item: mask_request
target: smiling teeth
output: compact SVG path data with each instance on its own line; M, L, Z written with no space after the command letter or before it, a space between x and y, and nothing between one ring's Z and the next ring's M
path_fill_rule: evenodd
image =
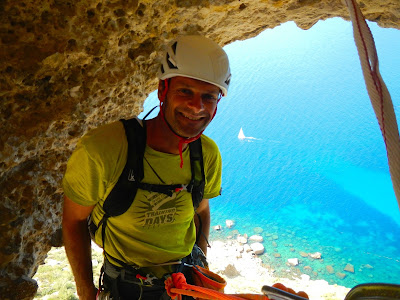
M191 120L192 120L196 121L201 119L201 117L193 117L183 114L185 117Z

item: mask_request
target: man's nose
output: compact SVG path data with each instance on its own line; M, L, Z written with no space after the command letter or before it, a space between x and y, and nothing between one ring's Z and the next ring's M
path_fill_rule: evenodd
M194 94L191 98L189 102L189 106L193 111L198 112L203 110L204 108L204 106L202 98L200 94Z

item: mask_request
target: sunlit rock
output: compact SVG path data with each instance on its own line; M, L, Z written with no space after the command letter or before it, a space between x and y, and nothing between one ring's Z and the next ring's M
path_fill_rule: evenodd
M226 220L226 222L225 222L227 227L230 228L232 228L234 226L235 222L232 220Z
M327 265L329 266L326 266L326 269L329 274L333 274L335 272L333 267L331 265Z
M238 242L242 244L246 244L248 240L245 236L238 236L237 239Z
M220 231L222 228L222 226L221 225L217 225L212 228L216 231Z
M344 279L347 275L343 273L339 272L338 271L335 275L340 279Z
M312 267L308 266L304 266L304 268L303 269L307 271L312 271Z
M225 269L223 273L225 275L229 277L235 277L240 275L240 273L233 264L228 264Z
M260 243L256 242L257 243L252 243L250 246L254 253L258 255L263 254L265 249L264 250L264 246Z
M320 252L317 252L313 253L309 253L309 256L314 259L321 259L321 255L322 256Z
M352 264L348 263L345 267L344 270L345 271L352 273L354 273L354 266Z
M369 269L373 269L373 266L369 265L370 264L367 264L363 265L363 267Z
M263 242L263 237L259 235L253 235L249 237L249 240L255 242L261 242L259 243Z
M299 254L303 257L308 257L308 253L304 252L305 251L300 251Z
M290 258L289 260L288 258L288 263L293 266L297 266L299 263L299 262L298 258Z

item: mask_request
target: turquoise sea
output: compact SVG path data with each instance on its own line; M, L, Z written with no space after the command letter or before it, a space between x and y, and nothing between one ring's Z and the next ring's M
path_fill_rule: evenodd
M384 143L366 90L350 23L338 18L319 22L308 31L301 30L293 23L287 23L272 30L266 30L255 38L225 46L231 62L233 77L228 96L220 101L217 115L205 133L218 143L223 159L223 192L221 196L211 200L212 226L222 225L223 230L211 232L211 239L224 239L237 233L252 235L262 230L265 252L261 257L266 265L274 268L279 276L290 277L308 274L313 279L324 279L330 283L349 287L368 282L400 283L400 212L391 183ZM382 76L391 94L398 120L400 115L400 30L379 28L375 23L369 23L376 42ZM156 94L152 92L145 104L145 112L157 103ZM295 267L286 266L286 260L296 256L301 263ZM300 254L320 252L323 258L314 260ZM225 225L225 219L235 220L235 226L228 230ZM247 139L237 139L241 127ZM344 271L347 264L354 266L354 272ZM332 267L333 273L328 273L327 266Z

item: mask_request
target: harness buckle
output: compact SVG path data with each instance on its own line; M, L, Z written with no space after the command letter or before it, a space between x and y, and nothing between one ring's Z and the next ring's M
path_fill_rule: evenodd
M175 188L174 192L175 190L175 193L177 193L185 189L185 187L183 186L181 187Z
M143 276L139 274L136 274L136 278L142 280L147 280L147 277Z
M193 186L195 186L191 183L190 183L186 185L183 185L184 188L187 192L192 193L193 189Z
M135 170L131 169L129 171L128 177L128 181L134 182L135 180L136 182L134 171Z

